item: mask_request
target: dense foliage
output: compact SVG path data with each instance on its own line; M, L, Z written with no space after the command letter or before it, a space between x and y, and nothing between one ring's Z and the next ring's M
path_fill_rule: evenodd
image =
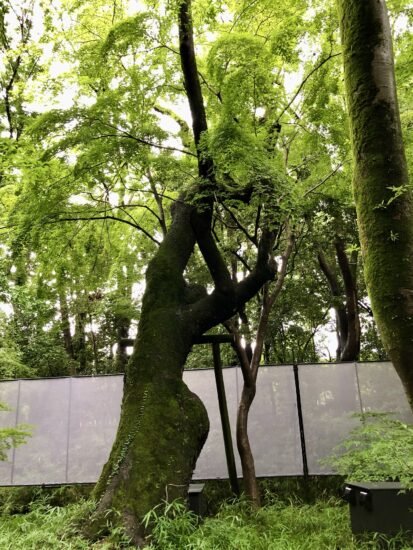
M21 425L16 427L0 428L0 461L3 461L7 459L7 451L12 448L14 448L25 443L27 439L31 434L30 426L23 426ZM0 413L8 409L4 404L0 402Z
M361 425L350 433L349 437L338 446L336 455L326 461L340 474L353 481L399 481L404 489L411 489L413 485L413 464L412 460L413 442L413 426L396 419L385 413L364 413L361 417Z
M164 548L272 548L285 538L285 547L309 547L309 529L314 548L354 545L343 525L343 510L337 506L306 508L277 506L252 514L237 506L200 526L175 504L169 507L172 519L151 511L144 526L142 517L169 487L183 494L209 427L204 407L182 382L182 369L195 340L207 330L233 332L237 355L229 349L224 360L231 363L240 360L244 377L243 404L247 412L255 393L255 379L259 364L385 358L368 299L350 184L353 174L337 12L331 4L322 0L196 1L128 0L0 0L0 218L0 378L9 378L127 372L120 425L111 456L95 489L99 509L89 525L97 537L110 526L115 544L124 544L122 524L138 546L144 543L150 529L154 543ZM412 142L411 78L412 6L405 0L389 0L395 45L395 56L403 130L407 144ZM50 519L50 534L31 533L32 541L18 537L26 547L56 545L55 526L71 515L70 509L34 508L27 518L10 520L18 532L27 530L26 520ZM388 183L383 200L370 211L392 209L410 189ZM210 360L204 349L194 348L186 366L205 366ZM7 445L19 443L22 434L8 432L0 436ZM390 232L385 246L398 245L399 234ZM132 359L128 362L128 349L140 323ZM62 544L77 536L69 527ZM81 534L72 547L84 547ZM334 523L334 533L320 528ZM8 533L2 544L11 545Z
M94 1L84 5L68 1L62 3L23 1L1 4L1 47L4 59L1 69L1 191L2 240L1 297L7 317L1 324L0 371L2 378L120 371L124 368L126 351L120 340L133 334L138 319L145 267L164 235L170 219L169 206L196 177L194 155L176 45L177 35L172 11L155 2L139 3ZM194 24L199 47L198 63L210 128L203 145L215 161L216 177L227 200L216 197L214 227L217 242L231 265L234 276L241 277L251 269L252 255L263 223L282 223L288 217L296 233L294 257L282 292L271 315L264 353L266 362L315 361L334 357L335 312L346 308L346 292L335 250L337 241L342 242L355 276L361 325L361 357L366 360L385 357L373 323L360 268L361 263L350 184L351 174L345 105L340 73L340 51L335 10L322 2L263 2L259 11L244 3L195 2ZM397 68L406 141L410 143L411 113L408 102L411 10L404 2L390 3L396 36ZM248 305L241 331L254 335L261 298ZM209 285L209 277L196 254L187 270L200 283ZM337 291L333 291L317 260L321 252L335 277ZM204 365L211 360L195 350L190 366ZM263 216L260 205L270 200L273 222ZM241 195L252 191L252 199L247 205Z

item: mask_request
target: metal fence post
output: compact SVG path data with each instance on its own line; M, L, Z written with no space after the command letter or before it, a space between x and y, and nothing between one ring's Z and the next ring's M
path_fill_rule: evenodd
M300 434L301 449L302 453L303 467L303 474L305 479L307 479L309 475L307 458L306 447L303 418L301 396L299 378L298 365L294 363L293 369L296 393L297 411L299 424Z
M233 447L232 443L231 430L229 419L225 389L223 377L219 343L212 343L214 369L217 391L220 414L223 434L226 458L231 487L234 494L239 495L239 488Z

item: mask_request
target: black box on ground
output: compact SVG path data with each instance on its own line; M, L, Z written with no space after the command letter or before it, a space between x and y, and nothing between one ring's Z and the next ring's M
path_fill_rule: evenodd
M373 482L357 483L347 482L344 487L344 499L350 504L350 515L352 532L356 534L364 532L377 532L392 536L401 530L413 533L413 491L400 492L402 488L399 482Z
M190 483L188 491L188 506L189 510L193 512L200 517L204 517L206 512L206 503L204 493L203 495L204 484L200 484Z

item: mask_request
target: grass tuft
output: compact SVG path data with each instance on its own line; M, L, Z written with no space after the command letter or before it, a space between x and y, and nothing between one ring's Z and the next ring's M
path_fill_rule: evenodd
M348 507L336 498L309 504L288 503L275 501L260 509L254 509L244 500L224 504L215 516L207 518L202 522L177 501L157 507L146 516L145 520L152 528L153 534L148 544L148 550L330 550L362 550L384 548L391 550L412 550L413 546L401 536L388 540L377 534L371 534L357 540L351 535ZM94 503L86 500L61 506L54 505L49 497L33 501L26 514L3 514L0 518L0 550L67 550L116 550L133 548L120 528L112 528L108 537L93 543L82 536L80 529L93 510Z

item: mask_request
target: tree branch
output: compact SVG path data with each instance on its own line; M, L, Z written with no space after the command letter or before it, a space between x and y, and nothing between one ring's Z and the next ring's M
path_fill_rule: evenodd
M209 156L202 153L200 147L202 133L207 131L207 122L205 109L197 66L193 36L193 29L191 11L191 0L182 0L179 7L179 47L182 71L184 76L185 89L189 104L192 117L192 125L198 158L199 175L204 178L209 179L213 176L213 165L212 160Z
M330 53L327 57L320 61L305 77L299 86L293 97L277 118L277 123L279 123L280 119L293 103L311 76L327 62L331 59L340 55L341 55L341 51L340 53L334 54Z
M148 167L147 176L158 208L159 214L158 218L160 223L163 235L166 236L167 232L166 220L165 213L161 196L159 194L152 176L150 169Z
M78 216L74 218L72 217L59 217L55 219L43 220L40 225L44 223L44 224L48 224L64 222L89 221L106 220L113 220L121 222L126 224L140 231L156 244L160 245L161 243L147 231L143 227L136 223L111 215L105 215L103 216L86 216L80 217Z
M231 275L212 235L209 228L200 231L199 224L198 225L196 233L197 237L197 242L203 257L207 265L209 271L214 282L215 287L217 291L227 294L234 292L234 284L232 280Z
M186 121L174 112L173 110L163 106L155 105L154 110L158 113L171 118L179 125L180 129L180 133L179 137L180 137L183 144L189 150L191 145L189 141L190 130L189 126Z
M255 235L250 235L246 228L240 223L235 215L229 207L225 205L226 204L222 201L221 200L220 204L229 215L236 225L236 226L247 238L250 242L251 241L256 247L258 243Z
M137 137L127 132L110 125L106 125L115 129L122 133L110 134L101 134L97 136L88 138L90 141L100 139L106 138L131 139L141 144L163 150L178 152L191 156L196 157L194 153L186 150L170 146L156 144L143 139Z
M258 369L262 353L265 336L267 329L270 312L282 289L287 271L287 265L293 249L295 241L295 237L290 228L288 228L286 248L282 254L280 268L275 286L271 293L267 294L264 290L264 302L262 308L258 327L257 331L256 342L251 363L251 371L255 382L258 374Z
M303 197L305 197L314 191L322 185L337 173L343 165L345 163L339 163L336 168L315 185L304 193Z
M244 382L248 387L253 387L254 382L250 368L250 363L246 349L242 345L241 339L241 335L233 319L224 323L224 325L227 329L229 333L233 336L233 341L232 346L236 353L239 360Z
M239 260L249 273L251 271L251 267L250 266L247 262L238 252L239 251L231 251L234 256Z
M273 278L276 274L276 264L271 257L271 252L275 237L274 233L268 230L264 230L259 244L256 264L253 270L241 281L235 284L231 281L232 285L229 292L223 292L222 290L216 289L209 295L190 306L187 313L191 317L194 334L201 334L210 328L234 316L240 309L247 302L256 294L265 283Z

